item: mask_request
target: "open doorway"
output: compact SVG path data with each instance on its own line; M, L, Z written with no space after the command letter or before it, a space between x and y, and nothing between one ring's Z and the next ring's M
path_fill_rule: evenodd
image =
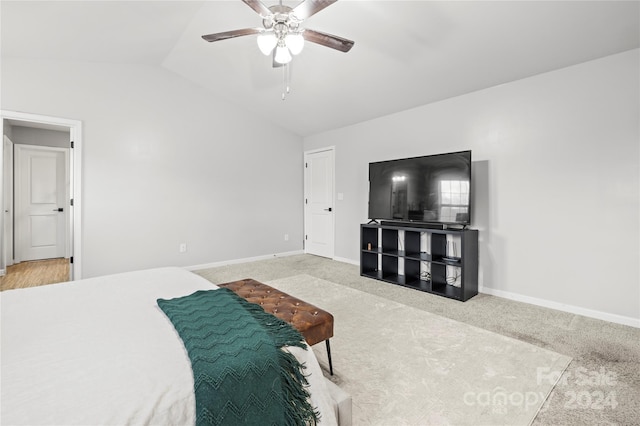
M3 283L2 288L16 288L77 279L81 278L80 249L80 167L81 125L79 121L14 112L2 111L3 132L2 169L2 198L3 208L0 220L0 273Z

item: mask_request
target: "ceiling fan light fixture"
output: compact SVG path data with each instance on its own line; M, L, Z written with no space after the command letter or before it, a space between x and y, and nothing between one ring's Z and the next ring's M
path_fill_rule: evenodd
M276 35L272 32L268 31L264 31L259 34L257 38L257 43L260 50L264 55L269 55L273 50L276 46L278 42Z
M290 52L288 48L282 43L276 47L274 59L277 63L281 64L285 64L289 63L292 59L291 53Z
M301 28L304 21L338 0L297 0L297 5L293 7L285 4L280 0L277 5L267 6L262 2L265 0L240 0L261 16L263 28L247 28L202 35L202 39L208 42L214 42L242 36L255 35L259 49L266 56L272 55L272 66L283 70L283 100L289 91L289 64L292 60L292 55L299 55L307 41L343 52L348 52L355 43L350 40L314 30Z
M285 40L286 45L290 51L292 55L297 55L303 50L304 44L304 39L300 31L295 33L290 33L286 35Z

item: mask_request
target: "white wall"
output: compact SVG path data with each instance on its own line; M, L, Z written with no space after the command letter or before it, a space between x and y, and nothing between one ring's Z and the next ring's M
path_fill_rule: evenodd
M640 83L639 50L635 50L417 108L356 125L305 138L305 150L336 145L336 193L344 193L344 200L336 202L336 256L357 262L359 258L359 224L367 221L368 162L470 149L473 153L473 179L475 203L471 226L480 230L480 281L484 291L634 325L640 326L640 278L639 151Z
M83 277L167 265L185 266L302 250L302 142L300 138L230 104L216 100L204 90L169 72L156 67L94 63L53 62L3 57L1 109L81 120L83 124ZM187 243L187 253L178 253L179 243ZM284 241L284 233L290 234L290 241Z

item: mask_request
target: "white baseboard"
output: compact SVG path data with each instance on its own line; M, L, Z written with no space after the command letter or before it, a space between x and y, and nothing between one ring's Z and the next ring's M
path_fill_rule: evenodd
M302 249L297 251L286 252L267 255L258 256L249 258L235 259L218 262L196 265L184 267L186 270L193 271L203 269L218 267L235 264L246 263L256 261L271 259L275 257L282 257L303 254Z
M0 276L5 276L6 274L6 270L4 269L0 269Z
M360 265L360 263L359 261L355 261L351 259L339 257L334 257L333 260L358 266Z
M640 319L633 318L594 310L547 300L494 289L483 287L480 292L487 294L507 299L561 311L601 320L633 327L640 328Z

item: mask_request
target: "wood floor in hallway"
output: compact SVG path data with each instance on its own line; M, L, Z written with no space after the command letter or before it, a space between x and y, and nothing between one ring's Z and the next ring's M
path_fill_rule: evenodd
M60 258L58 259L51 259L22 262L8 267L6 276L0 277L0 291L12 289L24 288L69 281L69 259Z

